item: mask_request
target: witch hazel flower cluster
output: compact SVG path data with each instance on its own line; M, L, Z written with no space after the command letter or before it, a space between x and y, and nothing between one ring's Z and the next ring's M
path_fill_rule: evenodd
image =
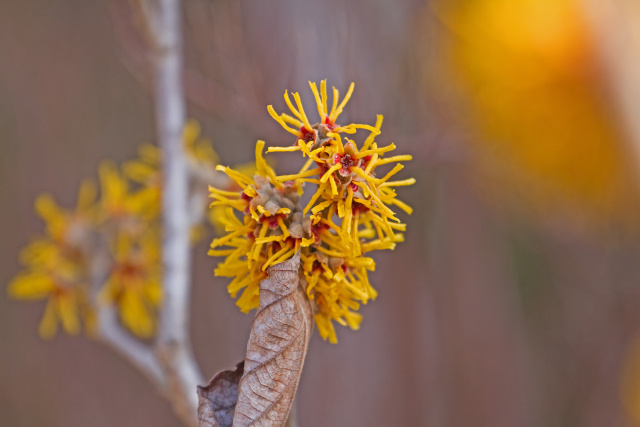
M237 304L244 313L256 308L259 302L259 284L267 275L267 268L290 258L300 250L301 274L308 298L314 302L316 312L314 318L321 337L333 343L337 342L333 321L357 330L361 322L360 305L377 298L377 292L370 283L368 273L375 270L375 261L369 256L372 251L394 249L396 244L403 241L406 227L396 216L396 207L410 215L412 209L397 198L395 187L412 185L415 179L390 180L404 168L401 162L411 160L411 155L388 155L396 148L394 144L379 146L376 139L380 134L383 117L378 115L375 125L359 124L340 125L337 121L354 90L353 82L341 101L337 89L333 88L331 108L329 109L326 81L322 81L319 86L310 82L320 120L312 124L302 105L299 93L292 93L293 99L285 91L284 99L291 113L278 113L269 105L268 112L284 129L295 137L292 145L268 147L267 152L299 152L305 161L297 174L278 176L264 158L265 141L258 141L256 145L256 173L252 177L227 167L217 166L239 185L240 191L228 191L210 187L211 205L217 211L216 218L227 234L213 240L209 255L226 257L215 270L216 275L233 278L227 289L233 298L238 296ZM302 208L301 200L305 189L312 196ZM378 173L383 169L390 169L385 173Z
M59 206L50 194L42 194L35 201L36 210L47 226L45 232L22 251L21 260L24 267L8 285L8 292L13 298L32 301L47 300L39 328L40 335L45 338L53 337L60 328L70 334L77 334L84 330L89 336L95 336L100 328L98 311L104 308L115 311L122 326L134 336L144 339L154 338L157 330L159 311L163 296L162 287L161 250L162 234L160 217L161 213L161 164L162 152L158 146L147 143L139 147L137 158L118 165L106 159L99 167L99 186L91 179L85 180L80 187L77 205L74 210ZM214 170L219 160L210 141L200 135L200 125L191 119L184 128L183 141L191 183L190 198L196 202L192 220L192 243L203 237L203 229L212 224L206 213L207 183L215 179L222 187L225 183L232 184L227 177Z

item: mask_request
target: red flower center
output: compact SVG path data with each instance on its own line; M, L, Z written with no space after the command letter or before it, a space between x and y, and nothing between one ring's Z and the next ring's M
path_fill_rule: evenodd
M307 143L313 141L315 141L316 137L316 133L315 130L308 131L303 125L300 129L300 131L302 134L301 140L302 139Z

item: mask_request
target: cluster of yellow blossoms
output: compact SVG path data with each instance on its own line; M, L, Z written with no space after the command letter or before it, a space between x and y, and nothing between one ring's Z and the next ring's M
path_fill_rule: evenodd
M143 338L150 338L156 330L157 312L162 299L161 272L161 238L160 215L161 197L160 174L161 152L157 146L146 144L140 147L138 159L124 163L121 168L106 160L99 168L100 188L90 181L85 181L81 187L76 210L67 210L59 207L48 194L39 196L35 203L37 211L47 225L46 235L30 244L22 253L22 262L26 267L9 285L9 294L18 299L49 299L40 324L40 334L44 337L53 337L60 323L66 332L73 334L80 332L83 324L90 335L97 326L96 308L100 305L110 306L118 312L121 323L134 334ZM192 192L200 194L203 201L200 221L194 221L194 238L203 225L206 214L206 187L213 179L218 159L209 141L200 137L199 123L190 120L185 129L184 140L193 185ZM219 182L230 182L220 173L215 179Z
M395 144L379 147L376 138L380 133L383 116L378 116L375 126L360 124L338 125L336 121L353 92L353 83L340 103L338 91L334 88L332 107L328 108L326 82L322 81L319 89L311 82L320 118L319 123L311 124L302 106L299 94L293 93L295 105L285 91L285 100L292 114L277 114L270 105L268 111L275 120L296 137L295 144L288 147L269 147L268 152L300 151L307 160L297 174L278 176L263 157L265 142L257 141L255 167L236 170L221 166L209 141L201 138L198 123L190 121L185 128L184 139L191 185L190 201L202 200L202 211L193 212L193 241L201 237L204 224L208 222L227 234L213 240L209 254L226 257L214 272L218 275L234 278L227 288L233 297L242 291L237 303L245 313L259 305L259 282L266 277L268 267L291 258L297 251L301 251L301 273L307 294L316 307L315 320L321 336L333 342L337 341L332 321L357 329L361 323L360 304L376 298L377 293L368 280L368 272L375 269L374 260L366 255L375 250L392 249L401 241L406 227L394 214L393 205L411 214L411 208L396 198L395 187L414 184L414 179L389 181L403 166L399 162L412 159L409 155L386 156L395 148ZM67 333L78 333L83 325L89 334L98 326L96 312L99 305L117 309L122 325L141 338L153 337L162 296L161 275L161 151L147 143L139 149L139 158L120 167L105 161L99 171L100 189L89 180L82 184L76 210L60 208L46 193L36 199L36 209L47 225L47 235L29 245L21 254L25 269L9 285L9 294L20 299L49 299L39 330L43 337L53 336L59 323ZM300 202L304 186L314 183L315 191L303 209ZM209 188L213 201L208 217L205 204L207 183L217 185ZM367 132L361 144L347 137L359 131ZM398 163L383 175L378 169L392 163ZM228 177L216 174L216 169L225 172Z
M339 125L335 123L354 90L353 83L340 103L338 91L333 87L333 105L328 110L326 82L322 80L319 91L316 83L310 83L320 117L319 123L311 124L304 110L298 93L293 94L295 106L286 91L284 98L292 114L277 114L271 105L267 110L283 128L295 136L295 145L287 147L269 147L268 152L300 151L307 160L297 174L278 176L263 158L264 142L259 140L256 147L256 173L253 178L227 167L218 167L240 186L241 192L229 191L209 187L214 207L226 207L218 218L229 234L213 240L209 254L226 257L214 272L218 275L234 278L227 288L233 297L243 290L237 302L243 313L256 308L259 300L259 282L267 276L266 269L293 256L297 251L301 251L302 272L308 297L315 302L316 310L315 320L321 336L334 344L337 340L332 321L358 329L362 316L357 311L361 304L376 298L377 293L368 280L368 272L375 269L374 260L366 255L373 250L392 249L402 240L406 226L396 217L391 205L411 214L411 208L397 199L394 187L414 184L414 179L389 181L403 167L399 162L380 178L375 175L379 167L392 163L411 160L409 155L385 156L395 148L395 144L379 147L375 139L380 133L382 116L378 116L375 126L360 124ZM315 192L304 208L299 204L306 183L315 184ZM360 145L342 134L353 135L358 131L369 132ZM234 211L239 211L243 217L239 220Z

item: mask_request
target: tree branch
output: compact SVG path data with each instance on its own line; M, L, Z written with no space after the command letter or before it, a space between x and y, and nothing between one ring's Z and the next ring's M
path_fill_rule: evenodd
M100 290L108 276L110 263L108 255L103 249L107 247L106 241L102 240L105 236L97 235L95 239L96 244L91 264L91 296L96 308L97 324L97 338L121 356L147 377L159 390L163 390L167 387L164 373L152 349L139 341L126 332L119 322L116 310L113 305L100 303L99 298Z
M163 220L164 224L163 263L163 280L164 302L161 310L157 343L157 355L166 375L174 411L189 425L196 425L197 401L196 386L204 382L192 352L189 334L190 270L189 247L190 223L188 211L188 170L183 150L182 137L185 121L185 103L182 84L182 45L180 0L148 0L141 4L149 34L154 78L157 138L163 153Z
M112 306L100 305L98 312L99 338L101 341L130 363L141 372L160 390L166 389L166 379L161 365L159 364L155 354L152 349L134 338L122 328L117 318L117 314Z

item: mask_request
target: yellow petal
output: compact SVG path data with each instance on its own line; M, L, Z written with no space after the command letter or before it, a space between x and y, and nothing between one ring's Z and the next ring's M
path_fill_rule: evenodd
M40 272L34 272L32 273L24 273L18 276L9 284L8 289L10 296L17 299L39 299L44 298L51 294L56 288L55 283L51 277L44 273Z
M57 329L58 321L56 313L55 302L51 299L47 304L42 318L39 325L39 335L44 339L49 339L55 336Z

